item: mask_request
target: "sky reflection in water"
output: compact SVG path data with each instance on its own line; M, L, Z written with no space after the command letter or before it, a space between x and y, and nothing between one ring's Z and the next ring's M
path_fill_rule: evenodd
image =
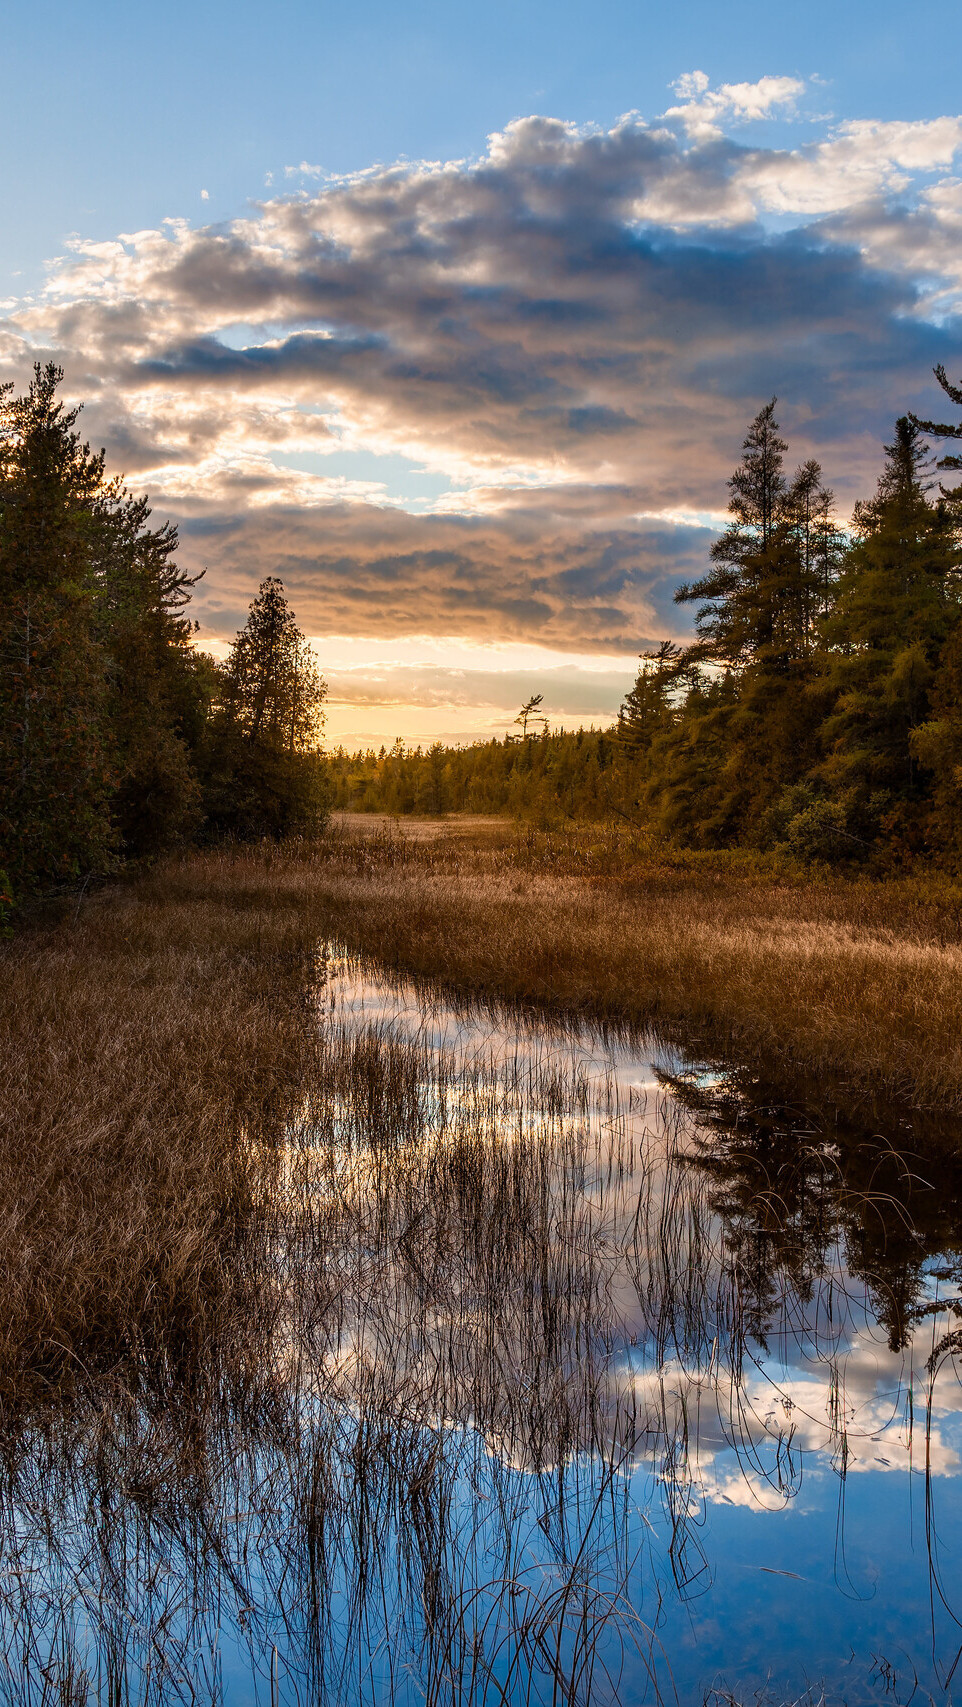
M381 976L329 948L317 988L318 1078L289 1114L282 1152L283 1213L271 1240L279 1303L262 1362L273 1380L211 1412L198 1432L147 1391L38 1428L13 1457L0 1522L6 1699L267 1701L703 1701L713 1690L782 1701L824 1688L828 1701L948 1701L961 1693L962 1400L957 1373L960 1163L904 1156L873 1131L774 1105L772 1090L744 1075L696 1068L662 1044L458 1007Z

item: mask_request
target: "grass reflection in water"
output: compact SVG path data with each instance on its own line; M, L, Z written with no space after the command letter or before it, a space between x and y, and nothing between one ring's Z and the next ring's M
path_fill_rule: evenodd
M779 1106L775 1089L733 1072L694 1071L655 1044L454 1007L328 950L320 957L288 1103L249 1120L243 1230L232 1234L230 1296L192 1348L189 1320L160 1331L7 1431L1 1514L2 1689L10 1701L545 1702L778 1699L824 1683L829 1700L908 1699L914 1684L942 1699L961 1638L951 1559L958 1432L959 1162L905 1131L893 1138Z

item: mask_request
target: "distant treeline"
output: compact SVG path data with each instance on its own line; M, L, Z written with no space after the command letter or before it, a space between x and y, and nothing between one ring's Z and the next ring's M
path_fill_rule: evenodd
M115 868L125 857L151 855L198 838L277 836L312 827L324 815L327 781L318 746L324 685L276 579L265 581L223 665L197 648L187 608L195 579L176 566L177 532L169 523L152 528L148 503L106 476L103 452L94 454L75 429L77 414L57 399L62 372L52 364L37 368L27 395L14 397L10 385L0 389L0 917L13 900L71 885Z
M605 820L622 809L621 753L611 731L576 730L492 739L462 747L405 748L399 741L390 749L349 754L342 749L330 754L331 799L337 808L357 811L437 815L452 811L485 814L507 814L549 822L562 817Z
M789 476L772 400L752 422L730 488L730 525L713 547L706 575L677 591L677 601L696 605L695 639L684 646L667 640L647 654L615 726L606 731L513 736L460 749L332 756L334 798L355 809L397 812L508 811L549 821L560 816L626 819L684 847L784 849L801 858L892 867L932 858L956 867L962 862L962 488L940 485L933 471L962 469L962 458L947 456L934 465L923 435L962 439L962 426L900 417L873 497L857 506L850 530L840 528L818 464L812 460ZM940 385L962 407L962 392L937 368Z

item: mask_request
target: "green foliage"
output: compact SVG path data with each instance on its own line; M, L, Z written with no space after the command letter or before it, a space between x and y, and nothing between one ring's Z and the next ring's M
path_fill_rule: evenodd
M901 842L919 849L924 845L931 790L913 733L928 720L942 650L961 613L955 583L959 557L956 527L944 502L930 503L925 487L926 448L916 425L907 418L900 418L875 498L855 512L856 535L844 563L834 607L823 624L824 650L821 668L833 702L821 732L825 756L816 771L831 797L845 804L848 827L869 842L897 831Z
M550 733L543 729L537 736L496 738L460 748L446 748L437 742L425 752L419 747L408 750L399 742L391 749L350 755L339 748L328 760L333 804L340 809L435 816L450 812L513 815L548 827L567 818L599 821L622 812L622 773L616 761L615 744L609 735L594 730Z
M697 603L696 637L688 646L667 641L645 653L614 730L530 735L527 727L542 700L534 695L516 718L523 735L458 749L334 756L331 762L336 803L361 810L510 812L548 828L566 818L624 820L655 842L716 856L729 849L793 862L900 867L931 854L962 865L962 588L960 584L962 489L931 495L920 425L908 417L899 419L874 498L858 507L847 539L833 518L831 496L814 461L787 477L773 399L752 422L730 488L731 524L713 548L706 576L679 591L678 599ZM939 375L950 397L962 405L962 394ZM937 429L958 438L962 429Z
M15 891L19 900L111 870L126 856L150 856L204 833L281 834L313 827L323 818L326 783L316 748L323 685L277 582L266 583L223 671L196 647L187 607L195 580L176 565L177 531L170 523L151 528L149 503L106 477L103 452L94 454L75 431L79 409L66 409L57 396L63 373L52 364L38 368L25 397L0 389L0 865L0 930L5 929Z
M328 777L320 756L325 688L312 653L297 625L278 578L268 577L252 603L247 622L232 643L228 659L220 673L218 700L212 720L206 763L206 803L209 828L214 835L231 835L243 840L317 832L328 813Z
M96 624L97 569L104 533L100 499L104 484L103 455L93 455L74 430L77 410L66 410L56 397L61 372L51 364L37 370L26 397L13 398L5 386L0 405L0 858L21 893L69 880L109 863L117 842L110 809L116 774L116 754L106 713L106 658Z
M677 596L700 601L693 645L646 654L635 688L622 709L623 745L637 812L665 835L689 847L774 847L807 861L906 863L938 841L943 851L954 845L952 819L957 786L950 640L960 622L958 524L946 495L932 501L925 482L927 449L913 420L899 419L875 497L856 509L851 537L844 549L816 463L805 464L790 482L783 474L783 451L771 403L759 413L746 438L744 460L731 480L733 523L713 549L709 573ZM934 704L943 707L939 720L929 720Z

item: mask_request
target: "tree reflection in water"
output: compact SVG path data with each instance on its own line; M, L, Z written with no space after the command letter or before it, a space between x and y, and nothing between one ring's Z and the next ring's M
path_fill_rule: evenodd
M944 1687L961 1636L937 1539L933 1487L952 1484L961 1164L945 1135L785 1102L756 1076L686 1067L656 1043L546 1027L536 1020L461 1009L329 954L307 1075L247 1138L257 1202L223 1252L232 1282L196 1344L186 1320L107 1371L81 1372L74 1398L7 1421L0 1511L3 1691L10 1701L573 1702L730 1699L731 1688L805 1687L822 1674L840 1699L872 1699L881 1676ZM882 1572L872 1609L855 1582L864 1525L899 1525L908 1466L919 1465L925 1488L926 1604ZM798 1553L834 1549L824 1569L825 1634L810 1630L796 1571L770 1562L779 1511L797 1514L803 1486L814 1503ZM819 1489L847 1486L860 1467L878 1496L849 1556ZM887 1604L899 1607L901 1659L882 1652ZM830 1630L830 1609L846 1595L848 1645Z

